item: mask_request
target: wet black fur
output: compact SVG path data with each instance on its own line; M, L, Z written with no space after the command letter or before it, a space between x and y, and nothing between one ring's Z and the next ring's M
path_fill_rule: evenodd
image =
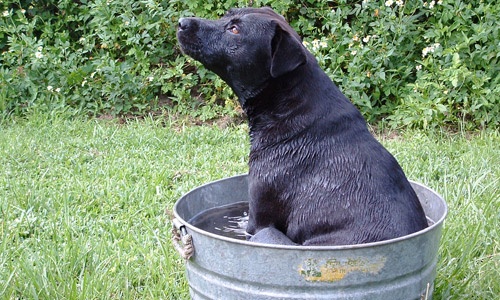
M254 234L265 228L263 239L257 235L257 241L287 244L279 235L283 233L294 243L302 245L342 245L372 242L403 236L427 227L427 221L417 197L396 160L370 133L361 114L321 69L312 55L303 46L300 38L284 19L268 8L233 9L218 21L195 18L184 18L179 21L178 39L184 53L199 61L226 81L236 94L249 120L251 143L249 166L249 198L250 204L248 232ZM271 232L278 233L275 238Z

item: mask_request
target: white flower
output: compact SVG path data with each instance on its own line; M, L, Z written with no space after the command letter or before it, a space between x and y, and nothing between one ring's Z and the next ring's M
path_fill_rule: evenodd
M7 17L11 14L10 13L7 9L6 11L4 11L2 15L5 17Z
M442 0L440 0L436 3L439 5L442 5L443 1L442 3Z
M354 49L352 52L351 50L351 55L355 56L357 53L356 49L355 51Z
M425 47L422 51L422 57L425 57L430 53L436 52L435 51L439 46L440 48L440 44L439 43L435 43L428 47Z
M149 76L148 79L149 82L151 82L155 79L154 78L153 76Z
M396 5L400 7L402 7L404 5L404 1L402 0L399 0L395 1Z
M59 93L61 90L61 88L57 88L56 87L55 92Z
M47 90L50 91L54 90L53 89L53 87L49 85L48 87L47 85Z
M39 51L35 52L35 56L37 59L41 59L43 56L44 55L40 52Z
M435 3L435 1L434 0L430 2L429 5L429 9L432 9L434 7Z
M26 12L26 10L25 9L21 9L21 11L24 15Z
M317 51L319 48L319 40L316 39L312 41L312 47L313 51Z
M422 57L426 57L429 52L430 52L430 48L429 47L425 47L422 51Z
M320 47L325 48L328 46L326 42L325 41L321 41L319 44Z
M357 34L355 35L354 36L352 39L354 42L359 42L360 40Z
M392 0L388 0L385 2L385 6L389 7L393 5L394 1Z
M371 37L372 36L367 35L369 36L364 37L363 40L364 43L368 43Z
M422 69L422 65L417 65L416 68L417 71L420 71Z
M84 79L81 84L82 88L87 82L87 81L88 80Z

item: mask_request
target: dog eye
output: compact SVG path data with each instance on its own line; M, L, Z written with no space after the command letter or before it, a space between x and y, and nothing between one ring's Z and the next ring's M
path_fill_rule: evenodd
M232 25L232 26L228 28L228 32L229 31L234 34L239 34L239 29L236 25Z

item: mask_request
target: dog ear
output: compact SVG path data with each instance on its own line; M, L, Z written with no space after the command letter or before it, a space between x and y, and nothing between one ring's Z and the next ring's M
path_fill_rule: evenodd
M306 52L297 34L290 29L284 28L276 21L275 34L271 43L271 64L270 73L272 77L276 78L289 72L294 70L301 65L305 63L307 59Z

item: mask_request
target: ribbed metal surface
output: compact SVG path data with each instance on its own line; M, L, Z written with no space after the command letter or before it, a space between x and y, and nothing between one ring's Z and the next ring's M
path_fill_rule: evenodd
M446 203L437 193L418 183L412 183L427 216L434 224L422 231L403 237L387 241L359 245L339 246L285 246L261 244L227 238L206 232L187 223L186 220L207 209L237 202L248 200L246 174L206 184L193 190L178 200L174 208L174 214L192 236L195 254L185 263L192 299L382 299L432 299L433 282L436 274L437 256L442 227L447 211Z

